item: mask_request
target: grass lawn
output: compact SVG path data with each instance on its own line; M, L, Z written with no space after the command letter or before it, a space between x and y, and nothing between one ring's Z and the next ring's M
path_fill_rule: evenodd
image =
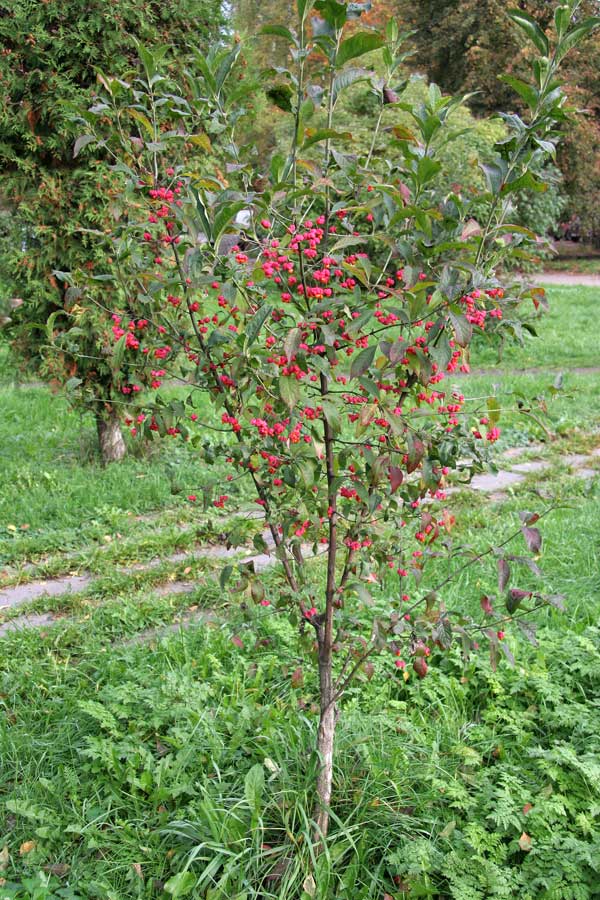
M458 540L478 550L497 543L519 524L518 511L558 506L543 522L542 589L565 596L566 612L549 608L536 616L538 646L532 646L515 627L506 639L517 665L502 661L495 673L483 652L464 666L458 648L433 660L426 680L403 676L386 658L377 659L372 677L356 681L344 704L337 745L334 820L326 852L315 860L310 840L311 788L317 763L311 751L317 721L313 667L302 662L296 631L269 608L246 607L218 586L219 563L198 553L201 542L218 536L223 521L186 501L221 479L221 471L199 473L193 451L172 445L103 470L93 458L92 426L43 389L0 385L0 586L45 575L87 570L93 578L78 594L40 598L18 611L60 613L55 625L0 637L0 900L117 900L187 898L202 900L395 900L425 897L440 900L598 900L600 884L600 457L592 458L599 477L575 478L568 455L589 453L600 445L600 374L569 372L569 368L600 365L596 328L600 290L567 288L548 292L552 312L538 323L541 340L506 349L499 370L458 381L474 404L495 392L503 409L498 453L513 446L550 463L545 474L531 473L496 503L470 490L452 497ZM446 606L478 609L481 594L497 592L494 560L465 570L447 589ZM497 355L483 347L472 358L473 368L490 369ZM386 603L394 588L384 583L374 603ZM192 594L169 590L182 580L192 583ZM136 569L134 565L161 556L156 568ZM527 589L536 581L527 569L519 582ZM199 621L185 628L170 627L189 616ZM565 372L560 392L553 391L557 370ZM195 558L166 558L182 550L196 552ZM265 582L276 590L276 572L269 571ZM430 577L446 574L446 561ZM519 399L529 414L514 412Z

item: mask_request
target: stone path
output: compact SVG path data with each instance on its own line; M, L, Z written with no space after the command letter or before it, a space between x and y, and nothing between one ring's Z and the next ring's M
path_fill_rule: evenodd
M475 475L466 487L488 494L489 498L492 502L502 502L507 499L506 489L523 482L527 474L542 473L551 467L552 462L542 459L531 459L520 462L510 462L526 453L541 448L532 446L520 448L510 448L501 455L509 464L506 469L501 469L496 473L487 472ZM590 465L595 458L600 458L600 447L592 450L590 454L570 454L561 458L561 462L575 470L575 475L580 478L590 479L600 475L600 470L593 469ZM447 493L460 489L455 486L448 489Z
M600 287L600 274L583 274L563 272L544 272L534 276L531 279L543 285L570 286L579 286Z
M486 494L491 502L500 503L508 499L507 489L523 482L528 474L542 473L552 466L552 461L536 458L518 461L526 453L540 451L543 445L531 445L526 447L508 449L501 456L509 465L495 473L488 472L475 475L465 487ZM257 573L276 563L276 554L268 552L242 555L249 548L207 545L192 553L183 551L128 567L120 567L119 571L124 574L152 570L165 563L173 564L204 559L234 559L239 565L252 565ZM43 597L63 597L67 594L85 591L93 582L92 574L84 573L8 587L0 591L0 613ZM29 628L38 628L55 623L59 617L50 612L38 614L25 614L0 624L0 637ZM576 477L588 479L600 476L600 470L591 467L593 461L600 458L600 447L596 447L588 454L569 454L561 458L562 463L573 469ZM162 629L151 629L122 644L139 642L177 629L197 620L208 620L207 610L198 610L179 621ZM178 580L150 587L149 591L161 597L191 593L199 586L197 582ZM267 531L262 535L269 548L273 549L273 539ZM302 546L302 553L307 557L311 554L310 545ZM457 492L462 486L455 485L447 489L447 493Z
M244 556L247 547L227 547L216 545L207 545L196 553L179 552L163 558L156 558L146 563L118 569L123 573L150 571L167 562L173 563L188 562L204 559L231 559L241 566L252 566L255 572L262 572L278 560L274 553L256 553ZM19 606L43 597L63 597L67 594L83 591L93 583L93 577L87 573L83 575L74 575L56 579L27 583L6 588L0 592L0 612L13 609ZM15 631L52 624L58 620L57 616L51 613L26 614L0 624L0 637ZM198 583L190 581L169 581L157 586L149 586L148 591L160 597L193 593L198 587ZM264 532L263 537L268 547L273 548L274 542L269 532ZM302 552L307 559L312 555L311 545L302 545Z

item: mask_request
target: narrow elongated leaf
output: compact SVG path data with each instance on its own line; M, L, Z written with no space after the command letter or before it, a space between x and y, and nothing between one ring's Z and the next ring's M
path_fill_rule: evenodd
M262 326L273 310L273 307L268 304L265 304L259 308L255 314L250 320L246 329L245 338L246 348L250 347L255 341L259 333Z
M265 781L264 778L264 770L262 764L256 764L247 772L244 783L244 791L246 800L253 813L258 814L261 808Z
M466 347L471 341L473 330L471 324L462 313L455 313L450 311L449 315L454 330L456 342L462 347Z
M286 337L284 344L284 352L289 363L298 351L302 336L302 332L300 328L292 328Z
M512 87L527 104L531 108L535 107L539 97L539 93L536 88L509 74L504 74L500 76L500 80Z
M506 603L507 611L512 615L517 610L524 599L531 597L531 592L516 588L511 588L508 593Z
M333 129L324 128L314 132L307 130L306 139L301 147L304 150L317 143L329 139L343 140L346 141L352 139L352 134L349 132L339 132Z
M588 36L592 31L600 26L600 16L594 16L588 18L573 28L564 38L561 42L557 52L557 59L560 60L574 47Z
M322 400L323 413L334 435L339 433L341 430L341 423L339 410L335 403L330 401Z
M490 597L486 595L481 597L480 604L481 608L486 615L493 615L493 608Z
M279 392L285 404L291 409L293 409L297 403L300 397L300 385L295 377L284 376L280 376L279 381Z
M550 595L545 598L548 603L559 610L564 612L566 607L564 601L565 599L563 595Z
M81 151L83 149L90 144L96 140L95 135L85 134L87 135L82 135L77 138L74 144L73 153L73 158L77 157Z
M525 526L522 526L521 530L528 548L533 553L539 553L541 548L542 538L539 529Z
M221 236L232 223L238 213L245 209L248 205L243 201L234 201L221 207L215 216L213 226L213 237L214 243L218 246Z
M401 468L396 466L391 466L388 471L392 494L401 486L404 477L403 472Z
M510 577L510 567L505 559L498 559L498 581L499 591L503 592L507 585L509 581Z
M292 103L293 93L292 88L288 85L276 85L266 90L266 95L270 102L278 108L285 112L292 112Z
M542 55L549 56L549 43L546 36L534 18L519 9L513 9L508 12L509 17L515 22L533 43Z
M309 13L312 8L314 4L314 0L297 0L297 6L298 14L301 20Z
M539 646L536 636L536 624L527 622L521 619L517 619L517 624L520 629L529 642L535 647Z
M350 377L355 378L364 374L369 368L373 362L376 351L376 345L371 346L363 349L353 359L350 371Z
M502 162L489 164L481 163L480 167L484 174L489 191L493 194L498 194L502 187L507 170L506 165L502 160Z

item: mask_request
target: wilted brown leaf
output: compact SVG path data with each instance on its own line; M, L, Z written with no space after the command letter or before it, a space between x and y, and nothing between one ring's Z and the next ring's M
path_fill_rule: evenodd
M530 836L524 831L518 841L520 849L527 852L531 849L532 844L532 840Z

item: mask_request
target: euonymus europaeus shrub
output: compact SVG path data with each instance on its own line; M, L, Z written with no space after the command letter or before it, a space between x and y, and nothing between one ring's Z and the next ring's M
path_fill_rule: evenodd
M513 620L534 640L530 615L538 606L561 601L519 585L517 571L539 575L539 513L523 511L521 525L499 546L475 555L452 544L453 515L444 489L449 473L482 463L498 435L501 408L497 398L468 398L468 381L454 378L467 370L472 335L513 329L520 304L541 302L541 293L500 283L498 269L535 242L535 233L510 221L521 191L542 191L541 166L552 153L566 111L557 71L566 55L598 22L577 20L578 0L557 7L553 41L520 10L509 13L537 50L529 81L509 80L529 108L528 116L503 115L506 132L482 167L480 190L449 189L441 149L456 138L452 115L465 99L446 97L432 84L424 100L410 103L399 75L407 39L392 20L383 33L355 27L367 4L298 0L296 28L273 24L265 30L288 43L291 65L268 73L270 94L289 124L288 146L267 160L247 141L249 108L257 86L246 77L241 43L196 56L179 88L150 51L141 51L144 72L132 82L102 76L99 100L84 118L87 128L78 146L98 140L127 184L114 246L122 304L87 306L110 340L107 356L128 402L139 399L139 408L128 420L134 434L189 440L198 449L199 467L225 457L231 473L212 502L218 509L234 509L238 481L249 483L265 520L257 520L254 546L276 557L278 580L268 582L250 565L224 567L221 586L297 623L307 660L318 669L320 699L314 816L316 847L327 833L332 799L334 737L341 696L377 653L386 653L399 670L409 665L424 679L432 661L458 643L467 659L485 641L494 663L503 650L505 622ZM377 94L371 148L354 154L351 131L336 128L336 105L346 89L359 80L369 80ZM482 597L477 618L445 603L444 589L458 570L495 556L498 568L498 593ZM427 562L441 555L450 558L448 577L428 583ZM381 159L374 153L380 128L394 131L393 155ZM166 375L184 380L190 388L173 399L158 391ZM227 164L209 165L212 140L219 140ZM397 109L409 114L411 125L393 125ZM380 53L379 75L361 64ZM203 147L205 157L190 163L190 146ZM526 556L512 542L524 538Z

